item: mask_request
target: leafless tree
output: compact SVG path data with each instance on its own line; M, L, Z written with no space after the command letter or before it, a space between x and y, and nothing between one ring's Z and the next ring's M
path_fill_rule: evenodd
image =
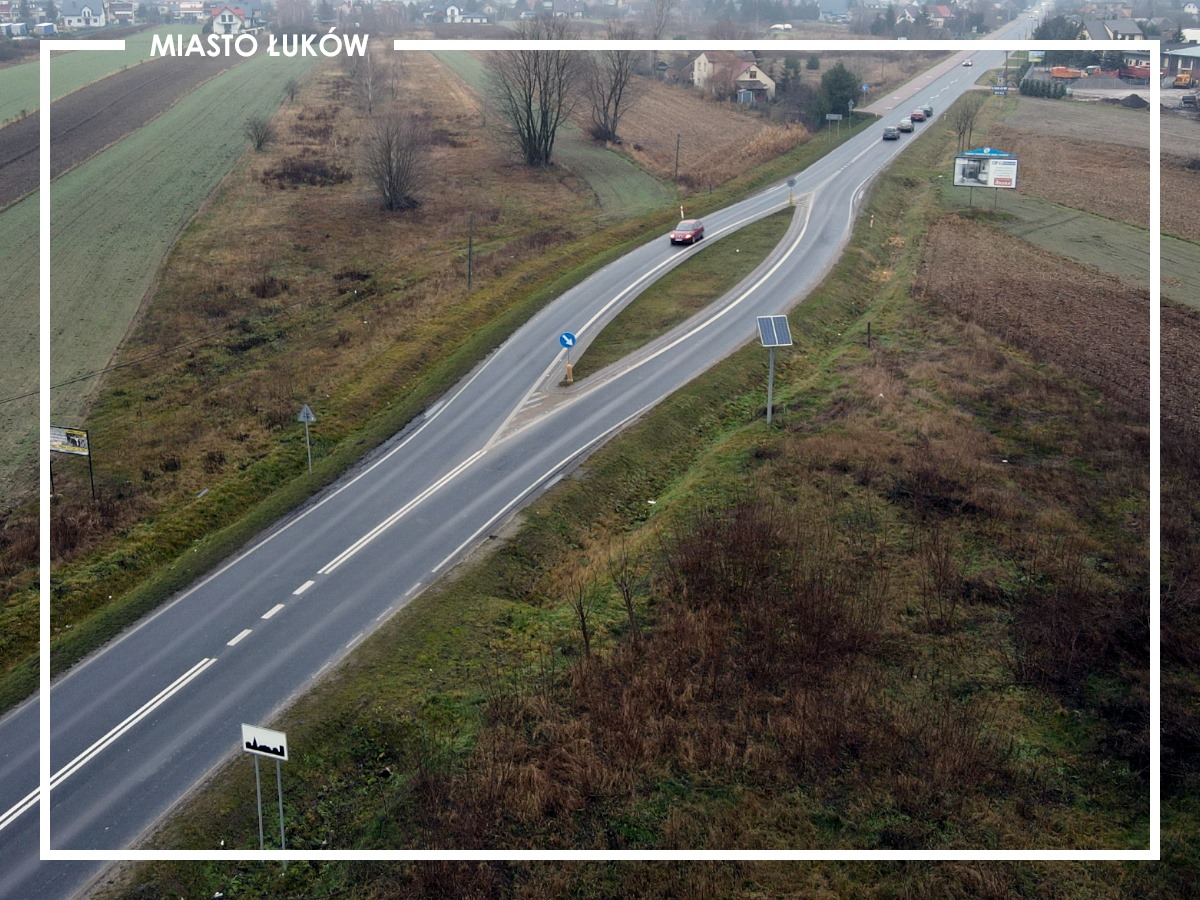
M375 103L381 98L385 87L385 79L384 66L380 64L369 50L361 57L351 57L350 72L354 96L359 105L364 109L368 117L372 116Z
M426 180L429 156L430 138L425 122L413 115L394 115L377 120L369 131L364 142L363 167L367 176L378 192L385 209L392 211L414 209L420 205L419 189Z
M651 0L644 8L644 17L649 38L653 40L662 40L668 29L675 19L682 0ZM652 71L657 75L658 50L654 50L651 54Z
M958 142L958 150L965 150L969 145L978 116L985 99L981 94L972 92L966 94L957 101L949 112L949 123L956 133Z
M592 621L593 615L599 603L599 595L595 583L586 579L581 575L573 579L570 591L569 600L573 612L580 629L585 657L590 657L590 649L593 625Z
M512 49L492 52L486 63L491 101L499 111L502 126L529 166L545 167L551 164L553 148L558 128L568 119L578 98L578 85L582 54L577 51ZM565 40L573 36L569 22L561 19L540 18L519 23L516 38L523 40Z
M261 151L274 137L274 130L269 119L262 116L254 116L247 120L244 126L244 133L256 151Z
M675 20L681 5L681 0L652 0L644 7L644 18L650 39L657 40L662 40Z
M644 588L645 577L638 569L638 562L630 554L623 539L619 551L609 561L609 577L621 597L630 627L630 634L635 642L640 636L640 630L636 618L634 603L635 596Z
M584 87L586 96L591 108L592 136L600 141L619 141L619 127L621 118L637 98L636 82L633 77L636 66L637 52L632 50L606 49L594 52L586 62ZM631 40L637 38L637 28L631 24L620 25L609 19L605 34L605 40Z
M290 102L294 101L300 89L300 81L296 78L293 77L288 79L285 83L284 88L284 92Z

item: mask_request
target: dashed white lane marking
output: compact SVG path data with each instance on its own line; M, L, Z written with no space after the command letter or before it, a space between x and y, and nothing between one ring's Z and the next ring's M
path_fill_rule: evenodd
M315 584L314 580L308 580L294 591L293 590L293 595L297 596L302 594L310 587Z
M345 646L346 649L349 649L359 642L364 636L365 632L359 632L356 636L349 641Z
M244 630L228 642L227 645L231 647L236 645L246 637L253 632L251 629L244 629Z
M285 604L279 603L267 612L260 617L265 620L269 619L273 616L278 612L284 608Z

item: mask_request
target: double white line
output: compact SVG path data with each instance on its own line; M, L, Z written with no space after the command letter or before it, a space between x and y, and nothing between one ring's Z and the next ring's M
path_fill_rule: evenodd
M54 789L172 696L201 674L215 662L216 658L204 658L165 689L129 716L58 771L50 780L50 790ZM33 790L0 817L0 831L5 828L38 803L40 796L40 787Z
M422 502L452 480L482 457L485 451L479 450L440 479L431 485L410 501L352 544L319 570L319 574L329 574Z

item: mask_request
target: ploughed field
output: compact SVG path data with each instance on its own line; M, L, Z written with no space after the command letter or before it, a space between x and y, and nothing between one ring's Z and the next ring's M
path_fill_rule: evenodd
M159 115L203 82L243 61L241 57L198 58L168 57L121 71L53 102L51 121L51 166L53 178L83 162ZM0 129L0 209L38 188L40 113L33 113Z
M1005 341L1052 362L1136 416L1149 418L1149 298L1148 293L973 221L954 215L942 218L929 231L916 287L927 297L1000 336Z

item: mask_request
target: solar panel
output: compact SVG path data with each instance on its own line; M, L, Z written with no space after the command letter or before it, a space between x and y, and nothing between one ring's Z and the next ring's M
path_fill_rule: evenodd
M787 317L782 316L763 316L757 317L759 335L762 346L767 348L789 346L793 345Z

